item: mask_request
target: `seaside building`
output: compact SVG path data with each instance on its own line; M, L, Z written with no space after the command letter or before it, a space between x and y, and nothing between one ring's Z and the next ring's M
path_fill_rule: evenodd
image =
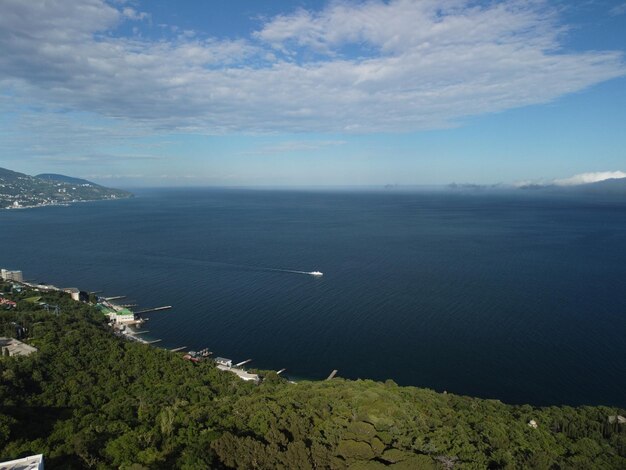
M76 301L79 301L80 299L80 290L76 288L65 288L62 290L66 293L70 294L71 298Z
M0 470L44 470L44 465L43 454L35 455L14 460L5 462L0 462Z
M122 309L116 311L115 314L115 322L121 324L133 322L135 321L135 317L133 312L130 310L126 308L122 308Z
M232 365L232 360L230 359L220 357L216 357L215 360L218 366L219 365L229 368L231 368L233 364Z
M5 269L1 269L0 271L0 275L2 279L2 280L19 282L23 282L23 275L22 271L18 270L14 271Z
M135 316L133 312L127 308L123 308L115 305L108 302L99 302L96 307L104 314L113 322L117 324L124 324L131 323L135 321Z
M260 381L260 377L256 374L252 374L241 368L233 367L232 360L227 358L217 357L215 360L218 369L231 372L237 375L241 379L245 381L251 381L257 383Z
M7 354L10 356L27 356L35 352L37 352L37 348L34 347L13 338L0 337L0 350L3 356Z

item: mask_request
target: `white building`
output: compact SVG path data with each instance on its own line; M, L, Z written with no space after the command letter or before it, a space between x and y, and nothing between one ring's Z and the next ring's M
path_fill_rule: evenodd
M70 294L71 298L76 301L79 301L80 299L80 290L76 288L65 288L62 290L66 293Z
M219 357L217 357L214 359L217 364L225 367L230 368L232 367L232 360L230 359Z
M0 274L3 280L21 282L23 282L23 276L22 271L13 271L5 269L1 269Z
M44 470L43 454L35 455L23 458L5 462L0 462L0 470Z
M231 372L235 374L241 379L245 381L251 381L256 383L260 382L260 377L256 374L250 373L243 369L237 367L233 367L232 360L230 359L219 357L215 357L216 367L221 370Z
M35 352L37 352L37 348L34 347L13 338L0 337L0 352L4 355L6 350L9 356L27 356ZM3 468L0 466L0 470Z

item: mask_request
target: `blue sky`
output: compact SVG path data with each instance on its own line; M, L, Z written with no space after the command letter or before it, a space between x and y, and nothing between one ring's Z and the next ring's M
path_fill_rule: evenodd
M0 166L31 174L52 172L84 177L112 186L243 185L262 186L487 183L553 180L583 173L626 170L626 1L523 1L411 0L329 1L187 0L182 2L127 0L0 0Z

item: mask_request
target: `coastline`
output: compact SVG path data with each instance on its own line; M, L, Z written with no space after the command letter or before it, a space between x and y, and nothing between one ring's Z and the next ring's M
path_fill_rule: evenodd
M112 201L128 199L135 197L132 193L129 197L116 197L96 199L75 200L49 203L43 203L32 205L26 205L12 206L0 207L0 210L14 210L33 209L47 207L69 207L73 206L77 204L84 203L106 201Z
M141 326L149 320L138 315L142 313L170 309L172 306L159 307L141 310L140 312L135 312L126 306L116 304L112 300L126 296L111 298L97 296L92 292L83 291L73 287L60 288L50 284L36 284L23 280L22 271L10 271L2 268L2 281L17 284L25 288L38 292L60 292L68 294L76 302L80 302L90 305L98 310L109 319L108 325L114 335L129 341L137 342L145 345L159 347L154 344L161 342L161 339L144 339L138 335L148 332L137 331L133 326ZM253 361L250 359L234 364L232 360L219 357L212 358L213 354L207 348L203 354L193 351L189 351L183 355L182 359L198 362L209 359L214 361L219 370L230 372L236 375L244 381L260 383L262 379L259 374L249 372L241 366ZM159 348L173 353L182 352L187 349L185 345L177 348L170 349L166 348ZM92 300L90 296L95 296L95 304ZM284 369L277 373L279 374L284 371Z

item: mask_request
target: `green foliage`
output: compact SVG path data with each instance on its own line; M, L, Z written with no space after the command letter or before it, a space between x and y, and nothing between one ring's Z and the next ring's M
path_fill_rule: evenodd
M44 453L47 468L199 469L204 468L273 469L336 468L340 469L517 468L626 468L626 431L623 425L608 422L608 415L626 414L623 410L601 407L553 407L509 406L493 400L482 400L368 380L287 383L271 372L260 386L242 382L232 374L219 371L209 362L195 364L182 360L178 354L119 339L111 334L102 315L89 305L72 301L66 294L22 292L9 294L19 304L15 310L0 311L0 327L5 335L14 336L17 324L27 330L26 342L40 349L29 357L0 357L0 459L10 459L33 453ZM60 305L60 315L45 311L38 302ZM539 424L536 430L527 424L532 418ZM37 303L25 300L35 295L42 297Z

